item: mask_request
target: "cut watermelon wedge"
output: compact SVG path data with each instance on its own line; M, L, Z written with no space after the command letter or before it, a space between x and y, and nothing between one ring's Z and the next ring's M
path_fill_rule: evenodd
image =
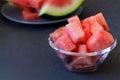
M39 16L47 15L51 16L58 17L64 16L70 14L76 10L81 6L84 1L85 0L47 0L43 5L39 13Z

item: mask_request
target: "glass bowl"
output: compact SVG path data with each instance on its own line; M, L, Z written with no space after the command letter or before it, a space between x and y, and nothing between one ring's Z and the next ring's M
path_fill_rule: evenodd
M101 50L97 52L90 52L89 54L87 53L80 53L80 54L76 52L72 52L63 50L56 47L52 41L50 37L48 38L48 42L52 49L54 49L58 56L62 61L67 69L74 72L92 72L97 70L101 63L102 64L104 62L110 52L116 47L117 42L116 38L113 44L107 48L103 50Z

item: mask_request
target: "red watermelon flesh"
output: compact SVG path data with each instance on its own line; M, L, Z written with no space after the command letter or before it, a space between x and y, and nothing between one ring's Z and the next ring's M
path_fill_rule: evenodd
M88 18L90 23L90 30L92 34L97 31L99 30L103 30L104 29L97 21L93 16L92 16Z
M93 64L94 60L95 59L90 56L78 57L80 56L75 56L73 59L72 65L74 62L75 66L74 64L74 67L85 67L89 65L89 66ZM80 44L77 48L77 50L78 54L83 53L87 53L88 51L86 44ZM88 52L88 54L89 54L89 53ZM76 62L77 63L75 63L75 62ZM78 66L78 64L79 64L79 65Z
M85 34L84 42L86 42L90 37L92 35L91 30L91 26L89 20L89 18L87 18L81 21L83 28L83 30Z
M45 0L11 0L11 3L14 3L12 4L18 7L18 8L25 7L29 7L34 8L38 10L40 9Z
M87 18L85 18L85 19L81 21L81 23L83 27L83 29L87 27L88 28L90 29L91 27L91 25L89 21L89 17Z
M76 46L72 41L70 37L69 38L68 34L65 34L63 35L55 41L54 45L55 43L55 47L56 46L61 49L65 50L70 51L74 50L76 47Z
M92 35L90 30L89 27L87 27L83 29L84 33L85 33L85 37L83 42L86 43L86 42L91 36Z
M104 30L99 30L101 31L96 31L88 40L86 43L87 47L88 47L89 51L93 52L101 50L106 48L110 46L114 41L114 39L112 35L106 31Z
M41 7L45 1L46 0L28 0L30 7L34 8L39 11Z
M100 25L101 24L103 26L104 30L109 31L110 29L102 13L101 12L95 15L94 16Z
M81 28L83 28L80 20L78 16L74 16L72 17L67 20L69 22L67 23L77 22Z
M79 46L78 44L77 51L77 52L81 53L85 53L88 52L87 47L85 44L80 44Z
M35 12L34 13L28 10L23 10L22 13L24 20L32 20L39 19L38 14L39 13Z
M58 7L65 7L63 6L68 5L72 3L72 0L47 0L47 4L48 3L53 6ZM54 6L53 4L54 2Z
M50 34L51 39L52 37L53 42L54 42L60 37L65 34L66 34L65 27L61 27L59 28Z
M65 27L66 30L69 35L74 43L80 43L84 40L84 36L85 36L84 32L77 22L74 22L67 24Z
M91 56L83 57L76 56L72 59L74 60L69 64L72 66L76 69L87 67L89 67L94 65L94 60Z

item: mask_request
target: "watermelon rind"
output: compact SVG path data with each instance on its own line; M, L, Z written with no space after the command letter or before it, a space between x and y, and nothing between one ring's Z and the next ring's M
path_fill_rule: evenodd
M43 5L39 12L39 16L47 15L57 17L65 16L69 14L70 14L76 10L83 4L84 0L72 0L72 3L68 5L66 5L62 7L57 7L53 6L48 3L43 4Z

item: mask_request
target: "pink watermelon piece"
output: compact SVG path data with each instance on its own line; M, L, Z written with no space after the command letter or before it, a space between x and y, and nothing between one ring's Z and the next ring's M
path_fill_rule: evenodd
M91 27L91 25L89 21L89 17L87 18L85 18L85 19L81 21L81 23L83 27L83 29L87 27L88 28L90 29Z
M105 20L104 16L101 12L95 15L94 16L100 25L101 24L103 26L104 30L109 31L110 29L108 25L106 20Z
M87 47L88 47L89 51L93 52L101 50L106 48L110 46L114 41L114 39L112 35L106 31L104 30L99 30L101 31L96 31L88 40L86 43Z
M67 24L65 27L66 30L69 35L74 43L80 43L84 40L84 36L85 36L84 32L77 22L74 22Z
M94 65L94 60L91 56L81 57L75 56L77 57L74 57L72 62L69 64L71 65L76 69L87 67L89 67L93 65Z
M91 30L91 26L89 20L89 18L87 18L81 21L83 28L83 30L85 34L84 42L86 42L90 37L92 35Z
M61 27L59 28L50 34L51 39L52 37L53 42L54 42L60 37L65 34L66 34L65 27Z
M78 16L74 16L72 17L67 20L69 24L70 23L75 22L78 24L80 24L78 25L82 28L81 22Z
M77 52L81 53L85 53L88 52L86 44L80 44L79 46L78 44L77 51Z
M45 0L28 0L30 7L34 8L39 11Z
M84 28L83 30L85 34L84 43L86 43L86 42L91 36L92 35L90 30L89 27Z
M76 47L76 46L72 41L70 37L69 38L68 34L65 34L63 35L54 42L56 43L54 43L56 47L57 47L64 50L71 51L75 49Z
M90 29L91 33L93 34L95 32L99 30L103 30L104 29L97 21L93 16L92 16L88 18L90 23L91 28Z
M83 30L85 34L84 42L86 42L90 37L92 35L91 31L90 27L91 29L91 26L88 18L85 19L81 21L83 28Z
M38 16L38 12L40 9L42 5L45 0L11 0L11 3L20 10L23 16L24 20L35 20L39 18Z
M39 13L34 12L34 13L28 10L23 10L22 13L24 20L32 20L39 19L38 14Z
M86 67L91 66L94 64L94 58L93 58L90 56L75 56L74 55L73 60L71 63L72 66L75 66L73 67L77 69L78 68L82 68ZM80 44L77 48L77 50L78 54L85 53L87 53L88 51L86 44ZM90 53L88 53L88 54L89 54Z

